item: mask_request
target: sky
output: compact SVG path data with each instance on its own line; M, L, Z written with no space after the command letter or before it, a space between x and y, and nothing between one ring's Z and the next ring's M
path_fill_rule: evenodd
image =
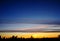
M59 26L60 25L60 0L0 0L0 30L29 30L30 29L31 30L37 31L39 29L40 32L41 28L45 29L43 31L46 31L46 29L47 29L47 31L53 31L56 28L56 29L60 29L60 26ZM53 25L53 26L52 26ZM36 28L37 28L37 29ZM39 28L40 28L40 29ZM48 28L48 29L47 28ZM59 31L59 30L58 31Z

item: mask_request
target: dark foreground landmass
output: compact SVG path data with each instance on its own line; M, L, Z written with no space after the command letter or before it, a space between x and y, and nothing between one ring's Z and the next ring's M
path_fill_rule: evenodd
M1 37L0 35L0 41L60 41L60 35L56 38L33 38L31 35L31 38L24 38L20 37L22 38L17 38L17 35L16 37L14 36L13 36L10 38L4 38L6 37L2 38Z

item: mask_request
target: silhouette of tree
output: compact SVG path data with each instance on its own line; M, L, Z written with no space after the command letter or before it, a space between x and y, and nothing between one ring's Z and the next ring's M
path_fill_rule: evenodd
M1 39L1 35L0 37Z
M54 40L53 41L55 40L60 41L60 35L58 35L58 38L47 38L49 37L45 38L33 38L33 36L30 37L32 38L24 38L20 37L22 38L17 38L17 36L13 36L10 38L4 38L6 37L2 38L1 37L0 35L0 41L7 41L5 40L10 41L8 40L13 41L36 41L34 40L38 41L42 41L40 40L47 41L52 40L50 41Z
M0 38L1 40L1 35Z
M30 37L33 38L33 36Z
M16 36L12 36L12 39L16 38L14 37Z
M22 38L21 36L20 38Z
M58 35L58 38L60 38L60 35Z
M17 38L17 36L14 37Z
M5 39L5 37L2 38Z

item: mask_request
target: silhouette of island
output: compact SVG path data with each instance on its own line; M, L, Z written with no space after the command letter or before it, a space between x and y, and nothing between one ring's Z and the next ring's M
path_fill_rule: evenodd
M10 38L4 38L6 37L2 38L0 35L0 41L60 41L60 35L57 36L59 37L53 38L33 38L31 35L31 38L24 38L20 37L22 38L17 38L17 36L13 36Z

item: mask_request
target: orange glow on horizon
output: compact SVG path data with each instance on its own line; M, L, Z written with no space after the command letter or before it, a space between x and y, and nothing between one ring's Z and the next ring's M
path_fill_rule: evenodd
M13 36L17 36L17 38L22 38L20 37L25 38L31 38L31 36L34 38L49 38L58 37L59 34L60 36L60 32L52 32L48 33L40 32L36 33L38 32L30 33L32 32L25 32L27 33L23 32L4 32L6 33L0 32L0 35L3 39L3 37L8 38L12 37Z

